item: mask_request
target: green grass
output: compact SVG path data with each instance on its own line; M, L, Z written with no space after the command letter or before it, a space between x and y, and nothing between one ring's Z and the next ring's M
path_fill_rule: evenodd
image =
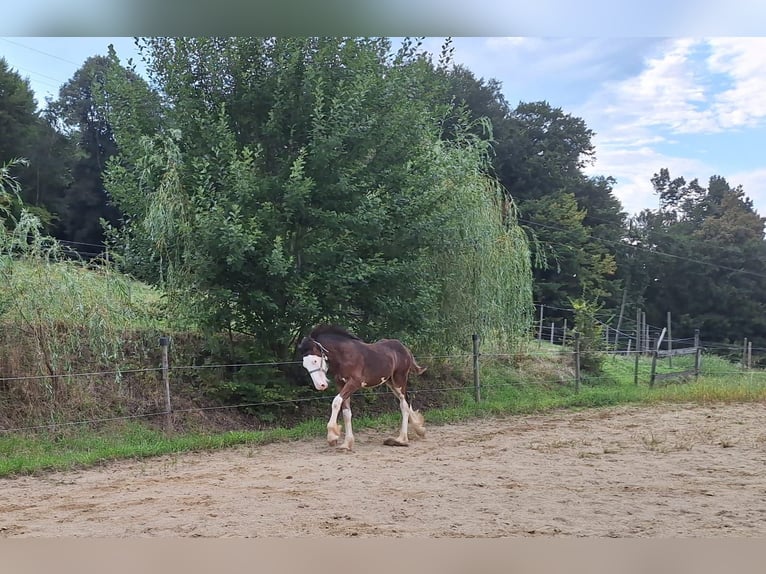
M171 435L136 422L108 431L95 432L91 430L83 429L64 435L44 434L26 436L0 435L0 477L54 470L70 470L121 459L138 459L176 453L225 448L237 445L255 445L281 441L295 440L309 436L314 436L325 430L321 421L311 420L289 429L278 429L263 431L234 431L223 433L195 433Z
M456 406L440 409L429 409L426 415L428 425L449 424L481 417L542 413L558 409L580 409L632 404L738 402L762 401L766 399L766 372L742 373L729 363L707 356L704 362L705 374L697 381L659 384L652 388L648 387L648 367L637 386L633 381L633 360L616 356L605 361L603 376L582 385L579 393L575 392L574 385L534 380L507 367L489 366L482 371L482 402L475 402L471 390L466 390L462 402ZM84 429L57 434L15 435L0 435L0 477L79 468L120 459L137 459L161 455L310 438L323 439L326 420L311 419L292 428L252 432L166 434L135 421L112 430L95 431ZM371 429L394 430L399 424L398 409L378 417L359 417L354 420L355 430Z

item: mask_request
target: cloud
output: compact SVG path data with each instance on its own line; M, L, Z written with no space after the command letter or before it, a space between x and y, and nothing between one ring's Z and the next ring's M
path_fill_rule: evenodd
M651 183L651 177L662 168L668 168L673 177L682 176L690 179L699 174L707 174L714 173L709 166L699 159L664 154L650 145L652 141L648 141L641 145L633 145L629 146L608 144L601 144L598 134L594 139L598 154L596 162L584 170L587 175L610 175L616 179L616 184L613 189L615 197L619 199L625 211L631 216L646 208L656 208L659 204Z
M660 129L669 134L696 134L717 133L726 130L759 126L766 120L766 56L766 38L722 38L703 40L686 38L669 41L660 53L646 60L644 69L638 75L616 82L605 82L583 107L583 112L592 116L597 124L604 126L616 126L621 131L631 130Z
M717 116L720 126L724 129L762 125L766 117L766 99L764 95L766 88L766 38L716 38L709 41L712 53L708 59L708 65L711 72L729 76L732 86L715 95L712 108Z
M592 174L611 175L617 179L615 194L628 212L634 213L642 208L657 205L649 178L664 166L674 175L705 180L712 174L721 174L733 184L742 183L746 194L757 204L766 205L766 166L733 174L727 172L726 166L737 146L751 145L755 128L763 128L766 120L766 38L730 38L698 39L682 38L663 42L655 53L647 57L640 72L622 80L603 82L587 101L575 111L595 133L596 161L588 170ZM711 145L717 150L709 154L703 149Z

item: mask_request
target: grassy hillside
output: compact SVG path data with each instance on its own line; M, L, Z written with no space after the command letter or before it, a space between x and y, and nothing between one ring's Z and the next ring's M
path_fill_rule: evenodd
M112 270L107 266L89 268L78 261L56 261L42 255L21 259L0 255L0 428L35 425L65 419L71 415L90 417L112 416L121 411L145 408L138 404L157 400L145 387L147 378L130 371L159 365L157 338L171 328L163 312L162 293Z

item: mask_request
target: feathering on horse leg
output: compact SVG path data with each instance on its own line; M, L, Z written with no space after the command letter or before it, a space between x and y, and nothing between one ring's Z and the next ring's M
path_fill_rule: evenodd
M401 427L399 436L395 439L391 438L385 440L384 444L388 446L408 446L408 431L409 411L410 409L403 392L392 383L387 383L390 388L399 402L402 419Z
M399 436L397 440L401 443L405 445L409 444L408 434L408 430L409 414L410 408L408 404L404 395L400 393L400 408L402 419L401 428Z
M342 413L344 421L344 427L345 435L343 443L338 447L349 451L353 449L354 439L352 428L352 413L350 405L350 399L346 399L342 405Z
M339 393L334 399L332 403L332 409L330 418L327 424L327 441L330 446L336 446L340 438L341 431L337 421L343 400L343 399Z
M346 450L352 450L354 443L354 438L351 426L351 410L344 408L342 412L344 420L345 431L345 435L343 443L338 447Z
M414 433L420 438L424 438L426 433L425 430L425 425L424 416L419 411L412 409L411 404L409 407L409 421L412 426Z

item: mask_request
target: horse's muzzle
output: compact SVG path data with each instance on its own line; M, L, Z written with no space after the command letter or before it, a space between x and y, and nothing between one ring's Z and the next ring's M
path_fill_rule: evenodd
M320 357L316 355L306 355L303 359L303 365L310 375L315 388L320 391L324 390L328 388L327 369L327 363L324 357Z

